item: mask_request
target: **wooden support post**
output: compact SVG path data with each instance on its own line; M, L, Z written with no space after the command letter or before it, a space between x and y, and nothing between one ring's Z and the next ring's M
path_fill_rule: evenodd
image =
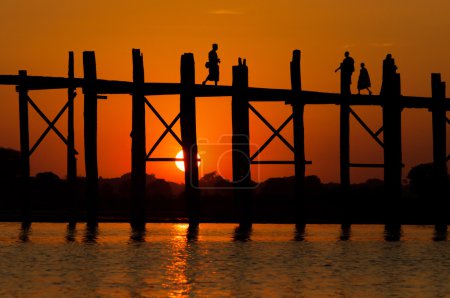
M432 111L433 146L433 181L436 184L432 186L435 215L436 220L435 225L435 230L438 232L443 232L447 231L447 224L446 214L449 206L447 189L448 177L446 154L446 124L445 93L445 82L441 82L441 76L438 72L431 75L432 91L432 97L433 103L431 111Z
M22 222L24 227L31 225L31 210L29 193L30 173L30 160L29 137L29 129L28 106L28 91L26 85L27 75L27 71L23 70L19 70L19 84L17 88L19 95L19 105L20 151L20 193L22 209Z
M300 71L301 54L300 50L294 50L292 60L290 63L291 87L292 91L293 127L294 154L295 170L295 194L294 201L296 216L296 222L297 228L304 229L306 223L305 220L304 188L305 178L305 158L304 135L304 120L303 116L304 112L304 104L301 95L301 69Z
M141 54L139 49L132 49L133 73L133 78L134 88L132 98L132 130L131 134L132 142L132 167L131 171L132 187L131 225L133 229L140 230L144 230L146 222L146 206L145 202L146 196L146 150L145 127L145 101L142 89L144 82L144 76L143 55Z
M98 172L97 149L97 101L96 82L97 78L96 67L95 52L91 51L83 51L84 81L83 91L84 95L84 120L85 158L86 180L86 196L87 218L87 225L90 227L96 227L98 224Z
M250 195L251 179L249 141L249 114L248 99L245 94L248 87L248 68L245 61L239 58L238 65L232 67L232 71L233 79L232 84L233 88L232 105L232 159L234 191L234 195L237 202L240 214L240 229L246 229L250 228L252 224L251 217L250 203L251 197Z
M70 86L68 89L68 133L67 160L67 179L73 182L76 178L77 173L76 164L75 142L74 139L74 107L75 89L73 79L74 81L74 53L69 51L69 56L68 77Z
M350 217L348 213L350 202L350 151L350 111L349 98L351 94L349 79L345 76L349 76L345 72L341 70L340 83L340 92L341 96L340 109L340 177L341 197L343 209L339 215L341 223L342 229L348 229L350 225Z
M394 73L386 76L389 82L383 82L384 89L382 97L383 103L382 107L384 135L384 180L386 195L385 193L386 203L386 230L393 231L400 230L401 226L400 217L400 201L402 194L402 154L401 113L402 109L399 102L400 94L400 74Z
M69 205L70 205L69 224L70 226L74 227L77 221L77 213L76 179L77 175L76 160L75 141L74 132L74 100L76 95L75 91L74 78L74 54L71 50L69 53L68 70L69 87L68 90L68 121L67 154L67 186Z
M181 66L180 70L181 74L180 112L180 120L182 147L184 155L185 175L185 194L188 206L188 212L189 222L192 226L198 224L200 219L199 212L199 198L198 155L196 128L196 109L195 98L193 91L195 84L195 65L193 53L186 53L181 56Z

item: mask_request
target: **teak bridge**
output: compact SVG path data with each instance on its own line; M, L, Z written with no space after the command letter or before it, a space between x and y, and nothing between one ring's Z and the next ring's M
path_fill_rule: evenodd
M145 213L146 163L150 161L176 161L176 158L155 158L150 156L166 135L171 134L182 147L184 154L185 174L185 195L188 205L189 222L193 225L199 224L199 177L197 161L196 97L232 97L232 158L234 193L240 203L240 226L245 227L251 226L249 197L251 180L250 164L292 164L295 168L295 197L297 204L297 226L304 226L302 199L304 187L306 160L304 146L304 106L314 104L332 104L340 106L340 180L343 197L350 191L350 167L379 167L384 169L384 176L386 196L394 203L386 218L386 227L401 227L395 216L395 203L402 195L402 168L401 113L404 108L417 108L428 109L432 114L433 152L434 177L436 194L442 194L446 189L447 178L446 125L450 123L446 113L450 108L450 99L445 98L445 84L438 73L431 74L432 98L402 96L400 90L400 75L395 73L389 81L383 80L384 91L382 95L351 95L341 76L341 93L337 94L302 90L301 83L300 61L301 55L299 50L294 50L290 64L291 90L248 87L248 69L245 59L232 68L232 86L210 86L195 84L194 54L188 53L181 55L180 83L149 83L144 80L143 56L139 49L132 49L133 82L97 79L95 54L92 50L83 52L84 78L74 78L74 52L69 52L68 77L29 76L25 70L20 70L18 75L0 75L0 85L15 85L19 98L21 199L23 203L23 222L31 222L31 212L28 200L28 186L30 178L30 156L52 129L67 146L67 171L68 189L73 188L77 178L74 135L74 101L77 88L82 88L84 96L84 145L86 178L87 226L96 226L98 222L97 112L97 100L104 98L109 94L128 94L132 96L132 146L131 150L132 204L130 219L132 228L145 228L147 217ZM350 162L350 114L354 117L384 151L384 164L358 164ZM29 95L31 90L67 89L67 102L52 121L42 112ZM253 101L278 101L292 106L292 114L276 129L251 105ZM178 115L170 122L166 122L146 97L154 95L180 95L180 109ZM274 134L254 153L250 156L249 143L249 114L251 110ZM255 158L277 136L293 153L293 161L268 160L260 161ZM351 107L358 105L382 106L382 127L376 131L372 131ZM147 152L145 118L146 106L153 112L165 127L165 131ZM49 126L30 148L28 110L30 105ZM54 125L66 111L68 116L68 133L65 137ZM287 141L279 132L293 120L293 144ZM436 217L436 229L446 230L448 222L444 212ZM171 129L179 119L181 130L181 138ZM344 218L342 222L343 227L352 224ZM448 197L440 195L444 202ZM76 222L76 216L69 219Z

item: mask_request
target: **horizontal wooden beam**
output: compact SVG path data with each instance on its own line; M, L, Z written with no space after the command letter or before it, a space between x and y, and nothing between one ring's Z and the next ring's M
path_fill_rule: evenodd
M357 163L350 163L350 167L361 168L384 168L385 165L383 164L373 164ZM405 167L405 165L403 164L400 166Z
M147 161L158 162L169 162L184 161L184 159L182 158L168 157L166 158L161 157L157 158L147 158ZM197 159L197 161L202 161L199 159Z
M71 87L76 88L82 88L84 84L84 79L80 78L71 79L62 77L27 76L23 83L27 91L38 90L62 89ZM249 87L244 94L251 101L282 101L289 105L292 99L292 91L288 89L256 88ZM107 80L97 79L95 85L97 94L132 94L134 89L133 83L125 81ZM197 84L193 86L192 92L195 97L226 97L233 96L235 91L232 86L217 86ZM332 104L339 105L341 101L341 95L336 93L309 91L302 91L301 97L304 104ZM142 90L144 95L176 95L180 94L181 88L180 83L144 83ZM401 96L399 100L400 105L405 108L431 108L433 103L431 98L408 96ZM371 106L369 105L380 106L384 105L381 97L376 95L351 95L348 99L349 105ZM0 75L0 85L19 85L19 75ZM450 111L450 99L446 97L444 105L447 111Z
M295 164L295 161L283 160L269 160L261 161L257 160L259 161L251 161L251 164L257 164L274 165L280 165L291 164ZM312 164L312 161L306 161L303 163L308 164Z
M18 85L19 83L19 76L17 75L0 75L0 85Z
M362 168L384 168L384 164L372 164L356 163L350 163L349 167Z
M28 90L37 90L58 89L62 89L72 87L82 87L84 79L75 78L77 79L72 79L61 77L56 77L34 76L28 76L23 82L24 87ZM0 75L0 85L19 85L19 76L15 75Z

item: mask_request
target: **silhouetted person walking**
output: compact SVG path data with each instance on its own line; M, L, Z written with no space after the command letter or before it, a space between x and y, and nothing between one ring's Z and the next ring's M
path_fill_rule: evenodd
M366 64L362 63L359 65L361 66L358 81L358 87L357 85L358 91L358 95L360 94L361 90L367 89L369 93L370 96L372 93L370 89L371 85L371 83L368 71L365 67L365 65Z
M205 66L209 69L209 73L205 80L204 80L202 84L205 85L207 81L214 81L214 82L217 87L217 83L219 80L219 68L220 58L219 60L217 53L218 47L217 43L212 45L212 50L209 52L208 57L208 62L206 62Z
M385 94L386 90L392 90L394 83L396 79L396 73L397 67L395 64L395 60L393 59L391 54L387 54L386 58L383 60L382 77L382 84L380 94L381 95Z
M344 55L345 57L340 65L335 71L336 73L339 69L341 72L341 93L344 94L351 94L350 88L351 80L352 73L354 72L354 59L350 56L348 51L346 51Z

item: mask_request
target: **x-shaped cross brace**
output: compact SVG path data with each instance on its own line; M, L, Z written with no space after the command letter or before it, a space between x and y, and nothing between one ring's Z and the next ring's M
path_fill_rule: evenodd
M181 147L181 139L176 135L172 129L172 128L180 118L181 114L180 113L172 120L170 124L169 125L148 100L148 99L144 97L145 101L145 102L150 109L164 126L165 130L152 147L147 155L146 159L149 159L150 155L154 152L157 147L168 133L170 133L180 145Z
M56 116L51 122L40 109L28 95L27 100L33 108L38 114L48 125L48 126L32 147L29 152L30 156L38 147L48 133L53 130L59 138L63 141L66 146L68 146L68 141L61 132L57 129L55 125L60 118L64 113L74 99L77 93L73 93L69 99ZM79 154L76 150L74 154Z
M275 137L277 137L293 152L295 151L294 148L280 133L289 122L293 119L293 115L291 115L282 123L278 129L276 129L256 110L249 102L248 106L251 111L270 129L273 133L267 140L250 158L251 161L253 161L270 143Z

